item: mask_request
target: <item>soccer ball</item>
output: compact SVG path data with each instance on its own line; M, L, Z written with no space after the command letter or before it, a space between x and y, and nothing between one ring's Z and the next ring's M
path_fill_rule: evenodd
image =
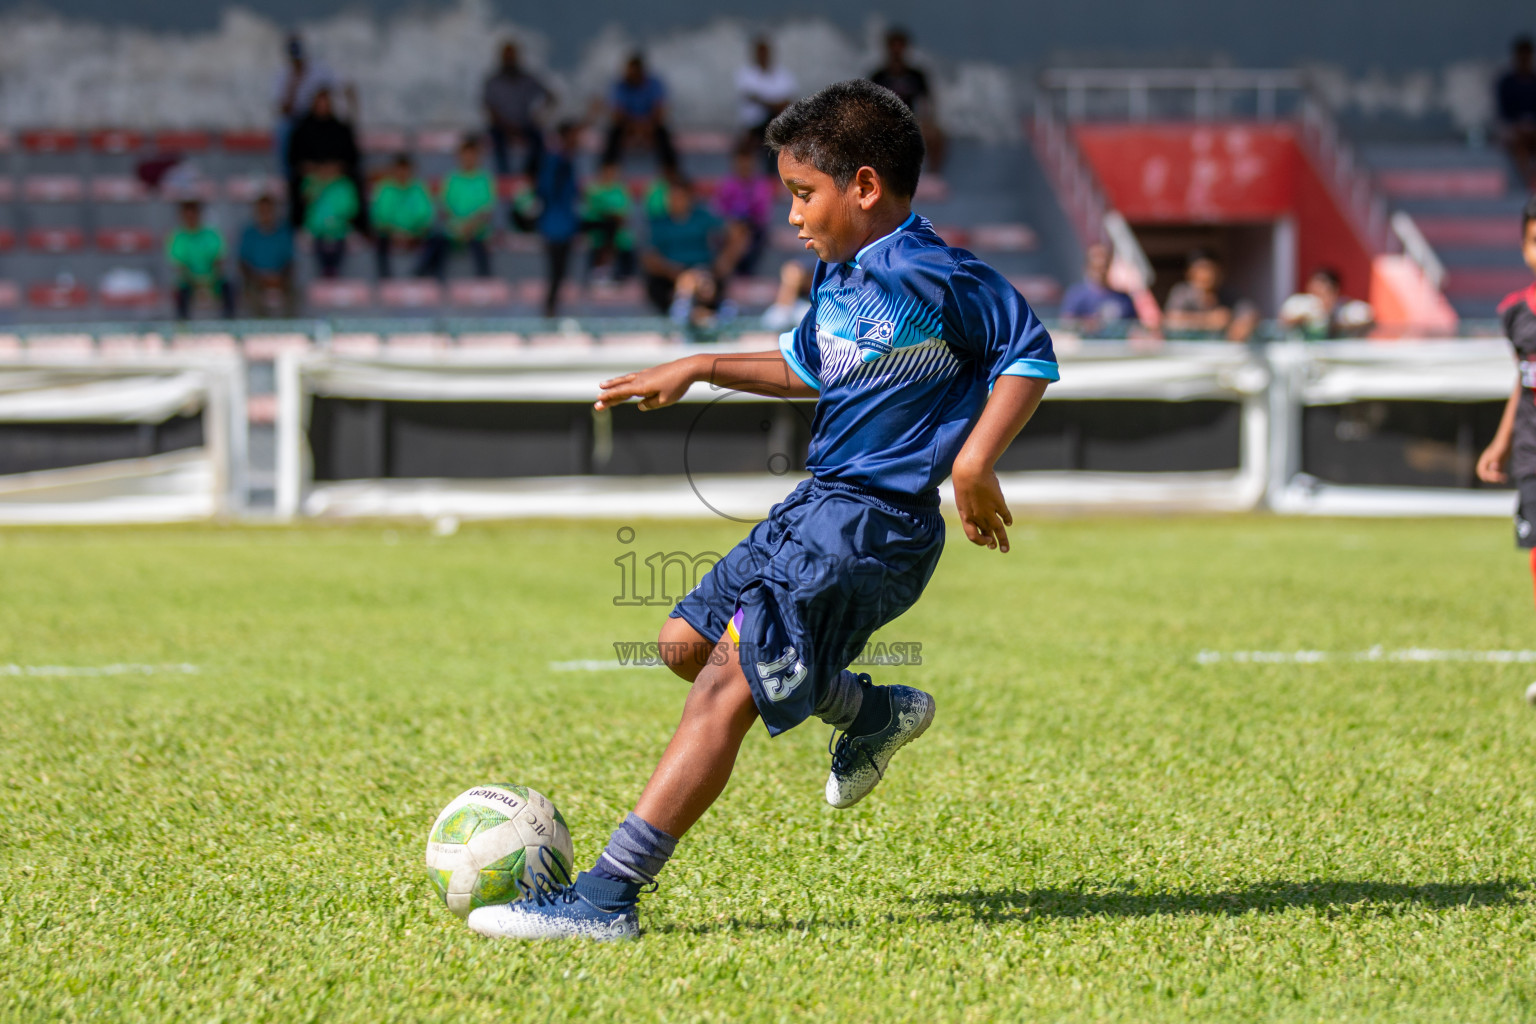
M564 819L549 799L526 787L499 783L476 786L457 797L439 814L431 829L426 850L426 863L430 880L450 911L463 918L474 908L507 903L533 892L570 884L573 858L572 841Z

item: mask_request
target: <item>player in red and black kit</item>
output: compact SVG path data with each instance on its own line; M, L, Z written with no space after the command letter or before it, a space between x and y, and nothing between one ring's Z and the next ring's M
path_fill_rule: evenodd
M1479 479L1491 483L1505 483L1513 475L1520 496L1515 517L1517 547L1530 550L1533 577L1536 581L1536 283L1505 298L1498 309L1505 332L1513 347L1518 364L1518 375L1495 437L1478 460L1477 472ZM1527 265L1536 275L1536 198L1532 198L1523 209L1522 254Z

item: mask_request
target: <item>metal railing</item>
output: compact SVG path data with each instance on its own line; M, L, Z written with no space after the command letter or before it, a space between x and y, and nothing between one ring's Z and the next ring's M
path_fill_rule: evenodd
M1270 120L1291 115L1304 97L1307 85L1301 73L1286 70L1202 69L1056 69L1043 73L1039 83L1068 120L1112 119L1138 121L1177 118L1208 120L1231 118Z

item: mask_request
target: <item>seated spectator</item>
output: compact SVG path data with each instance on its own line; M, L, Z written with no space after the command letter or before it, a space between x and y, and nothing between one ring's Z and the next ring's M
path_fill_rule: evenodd
M1533 40L1526 35L1515 40L1512 49L1512 67L1498 79L1496 90L1497 108L1502 138L1526 187L1536 192L1536 69L1533 65Z
M1212 255L1203 251L1197 251L1190 256L1185 279L1171 288L1164 310L1164 329L1168 337L1196 340L1225 339L1233 341L1248 341L1257 325L1257 312L1250 303L1234 300L1221 290L1222 268Z
M252 222L241 231L238 254L242 283L241 290L249 315L256 316L279 315L292 318L297 312L296 292L294 277L294 243L292 231L279 215L274 196L264 194L255 201Z
M462 247L470 253L477 278L491 277L488 244L496 202L495 180L482 167L480 141L474 136L467 136L460 142L456 169L445 178L441 196L445 226L430 237L421 266L422 276L445 277L447 260L452 249Z
M691 189L688 179L679 166L662 167L660 174L648 185L643 201L643 211L646 218L651 219L666 216L668 207L668 197L672 186L680 184Z
M312 107L295 125L289 139L287 173L289 187L290 221L296 228L306 222L305 205L308 196L302 182L317 164L334 163L340 168L340 173L351 181L355 192L360 198L364 193L360 152L352 125L336 116L331 89L322 87L316 91ZM365 219L358 225L366 234L367 224Z
M547 290L543 311L545 316L551 318L557 315L559 291L566 277L572 243L581 226L577 208L579 193L576 176L575 161L580 139L580 126L574 122L565 122L559 126L554 145L546 154L540 166L535 187L540 209L536 227L544 241L547 264Z
M631 207L630 195L617 162L605 162L599 167L597 175L584 185L581 212L582 227L587 233L587 271L589 278L593 271L605 267L610 268L612 280L624 280L633 275L635 268L634 236L629 226Z
M224 318L232 318L234 314L234 297L232 285L224 272L224 240L216 229L203 223L201 204L195 200L179 203L179 225L167 239L167 254L174 280L174 296L177 319L184 320L189 317L194 296L200 292L218 299Z
M754 272L764 246L776 196L782 184L761 172L757 161L759 146L750 140L743 140L738 146L733 159L731 173L720 181L714 198L716 210L726 223L743 236L740 245L742 255L733 272L744 277Z
M343 173L342 165L334 160L310 163L310 170L302 182L306 206L304 226L311 237L319 276L326 278L339 278L347 256L347 241L360 207L359 194L352 180Z
M735 304L725 297L721 281L709 269L694 268L683 271L677 278L674 297L667 315L696 341L712 339L714 330L733 321L737 312Z
M772 305L763 312L761 325L765 330L782 333L797 327L811 307L809 299L812 271L798 260L788 260L781 266L779 287Z
M932 96L925 73L906 61L911 38L904 29L894 28L887 32L885 39L887 54L886 63L869 74L869 79L895 93L916 115L921 126L926 148L926 167L934 173L942 172L946 148L946 140L937 122Z
M739 99L739 123L744 135L762 155L766 173L777 175L776 155L763 144L768 123L795 98L797 87L793 74L781 66L774 65L771 45L766 37L760 37L754 42L751 62L736 71L736 88Z
M677 157L666 121L666 89L662 81L647 72L642 54L636 53L629 58L622 76L614 83L610 96L610 124L603 156L604 161L619 162L629 148L653 149L663 169L677 166Z
M492 149L493 165L498 176L511 174L510 150L514 144L521 143L527 150L525 173L532 178L537 172L545 146L539 119L540 109L551 100L552 94L540 80L522 68L516 42L508 41L502 45L499 68L485 79L482 91L482 103L487 119L487 129Z
M374 233L377 273L380 280L392 277L392 253L396 247L421 251L416 276L422 276L419 265L426 252L426 243L431 235L436 216L434 204L425 184L415 174L411 155L401 153L394 158L384 176L374 188L371 203L371 220Z
M727 271L739 258L739 251L728 244L724 227L718 218L695 200L691 186L685 180L670 183L667 193L667 209L664 215L649 219L649 247L641 254L641 267L644 273L647 296L657 311L665 315L670 313L680 277L686 270L702 270L710 273L720 282L728 277Z
M1111 287L1107 281L1112 259L1112 249L1102 242L1088 246L1083 278L1069 287L1063 297L1060 311L1061 319L1086 337L1123 336L1126 328L1137 321L1135 306L1130 296Z
M1314 271L1307 281L1303 291L1288 298L1280 307L1279 318L1283 325L1301 337L1310 340L1362 337L1374 324L1374 315L1371 306L1363 301L1346 299L1342 294L1340 274L1331 268L1323 267Z

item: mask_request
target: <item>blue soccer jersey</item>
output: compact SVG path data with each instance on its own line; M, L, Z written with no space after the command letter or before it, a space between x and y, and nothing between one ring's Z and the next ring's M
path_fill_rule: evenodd
M807 466L816 478L915 495L932 490L947 477L998 376L1011 375L1057 380L1059 373L1049 334L1019 293L996 271L965 250L947 246L927 220L912 214L896 231L868 245L846 264L818 263L812 281L812 306L797 329L780 337L780 349L793 371L819 393Z

